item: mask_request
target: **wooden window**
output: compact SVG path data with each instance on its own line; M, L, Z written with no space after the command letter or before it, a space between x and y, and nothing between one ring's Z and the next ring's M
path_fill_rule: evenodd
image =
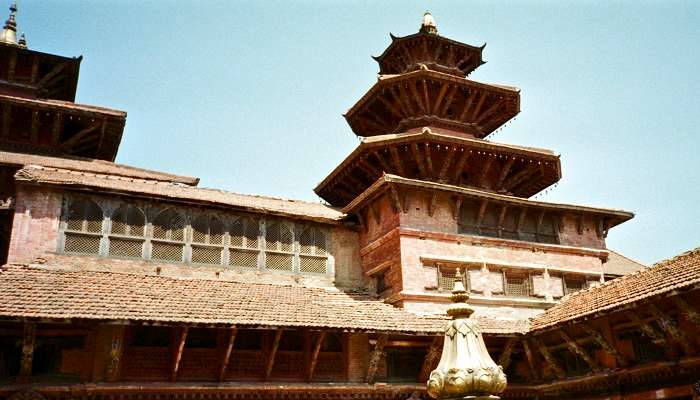
M247 268L258 268L259 246L259 222L246 217L242 217L235 220L231 225L229 231L230 240L229 257L228 265L232 266Z
M143 255L143 249L145 241L145 229L146 223L143 211L132 205L126 204L119 207L113 214L111 218L111 229L109 237L109 247L108 254L111 256L135 258L141 258Z
M327 273L328 254L326 249L327 245L327 239L323 230L317 227L311 226L305 228L299 238L299 271L311 273Z
M102 210L95 202L88 200L76 200L71 202L67 210L65 220L65 237L63 251L68 253L99 254L102 235L102 228L104 216Z
M266 260L265 265L267 269L293 271L294 249L294 233L291 225L283 222L273 222L267 225L266 234Z
M456 273L456 269L451 267L439 266L437 267L438 277L438 289L441 290L449 291L453 290L456 279L455 277ZM462 282L465 288L469 292L469 287L468 270L464 270L466 271L462 271Z
M530 282L529 277L527 273L511 271L504 271L505 292L505 296L526 297L530 295Z
M219 219L215 217L207 215L201 215L192 222L192 232L191 259L192 263L205 264L220 265L222 261L223 248L224 242L223 225Z
M179 262L183 262L183 252L185 241L185 222L183 216L171 208L160 212L153 221L151 258L154 260L164 261Z

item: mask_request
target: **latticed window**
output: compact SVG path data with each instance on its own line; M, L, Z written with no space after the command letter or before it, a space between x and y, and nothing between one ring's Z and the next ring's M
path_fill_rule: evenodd
M224 232L223 225L219 219L215 217L207 215L202 215L195 219L192 224L192 252L191 259L192 263L221 265L224 241Z
M65 238L63 251L73 253L96 254L100 254L100 244L102 235L103 213L102 209L94 202L89 200L76 200L71 202L68 208L65 219Z
M155 260L179 262L183 261L183 254L185 235L185 222L183 217L177 212L171 209L166 209L158 214L153 222L151 258Z
M327 248L327 239L324 231L316 227L307 227L301 234L299 238L300 253L299 258L299 272L323 273L327 273L327 261L328 257Z
M505 291L506 296L530 296L530 282L529 277L526 273L510 271L504 271Z
M259 222L249 218L239 218L231 224L229 231L230 240L229 257L229 266L249 268L257 268L258 264L259 248L259 243L258 239L259 233Z
M294 247L294 233L291 225L281 222L273 222L267 226L266 233L266 268L271 269L293 271Z
M453 290L456 279L456 269L442 266L438 266L438 288L441 290L446 290L450 291ZM462 282L465 288L468 288L468 279L465 278L468 276L468 271L462 271Z
M119 207L113 214L111 218L111 229L109 237L109 247L108 254L111 256L137 258L141 258L143 254L143 248L145 240L145 231L146 223L145 216L142 210L134 205L126 204Z

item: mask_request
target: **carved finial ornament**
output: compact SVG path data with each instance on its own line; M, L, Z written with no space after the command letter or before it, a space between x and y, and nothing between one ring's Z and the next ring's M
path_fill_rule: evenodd
M19 46L20 44L17 37L17 29L16 18L17 8L16 1L13 1L9 8L10 14L3 27L2 31L0 31L0 43L11 44L9 45ZM23 39L25 44L27 42Z
M498 395L505 390L507 382L506 377L501 367L492 360L487 350L481 333L481 329L476 319L471 318L473 311L466 303L469 297L462 280L462 274L458 268L451 298L453 303L446 312L453 318L445 327L443 352L438 365L435 370L431 372L427 385L428 394L432 397L440 400L455 399L498 399Z
M420 32L424 33L435 34L435 36L438 32L434 17L432 15L429 11L426 11L423 16L421 25Z

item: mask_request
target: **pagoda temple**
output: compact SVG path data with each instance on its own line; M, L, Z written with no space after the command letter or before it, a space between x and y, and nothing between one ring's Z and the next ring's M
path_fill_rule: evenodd
M19 28L17 5L13 4L0 36L0 400L313 399L324 400L462 398L500 396L504 399L689 399L700 392L700 248L647 267L606 248L608 230L634 217L628 211L537 201L531 198L561 179L560 156L548 150L489 141L488 136L520 112L520 91L514 87L471 81L471 74L483 64L483 48L440 37L433 15L425 13L418 33L395 38L378 58L379 80L344 116L361 143L314 189L326 204L243 194L198 187L199 179L114 163L126 121L126 112L74 102L82 57L55 56L30 49Z

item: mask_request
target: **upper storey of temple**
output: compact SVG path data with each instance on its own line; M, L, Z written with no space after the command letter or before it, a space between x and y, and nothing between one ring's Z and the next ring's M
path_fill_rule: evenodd
M520 112L520 97L518 88L509 86L485 84L465 79L468 74L482 64L482 47L474 47L439 36L432 16L426 12L420 31L416 34L401 38L392 37L392 42L382 55L376 58L380 67L379 80L344 116L355 134L363 137L404 132L412 128L427 126L448 129L466 137L484 138Z
M126 112L74 103L82 57L72 58L38 52L27 48L27 42L24 34L18 35L17 8L14 2L10 7L10 13L0 33L0 150L58 156L77 156L114 161L120 143L126 117Z

